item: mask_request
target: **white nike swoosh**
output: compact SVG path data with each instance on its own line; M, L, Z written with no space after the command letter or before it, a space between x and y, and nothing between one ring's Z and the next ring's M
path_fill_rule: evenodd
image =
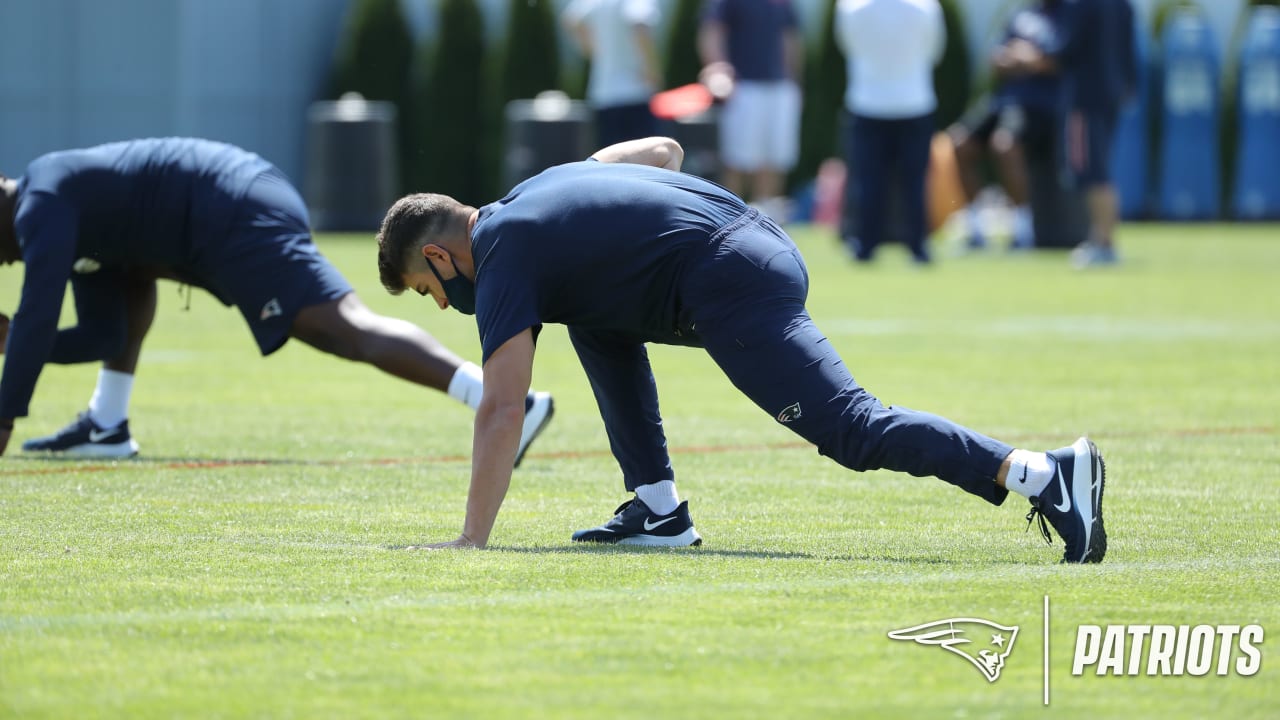
M643 525L645 531L650 531L658 527L676 519L677 517L673 516L651 524L647 518L644 520Z
M1057 477L1060 488L1060 494L1063 499L1063 504L1059 505L1055 504L1054 507L1057 511L1065 513L1072 509L1072 501L1066 486L1064 477L1061 471L1061 466L1058 462L1056 470Z
M90 430L88 438L89 437L90 442L99 442L109 437L114 434L113 430L104 431Z

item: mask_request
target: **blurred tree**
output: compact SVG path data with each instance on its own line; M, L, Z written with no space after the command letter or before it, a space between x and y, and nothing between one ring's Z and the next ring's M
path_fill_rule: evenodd
M412 115L417 121L414 128L414 142L404 162L412 166L410 191L424 191L448 194L465 203L478 205L489 200L480 148L484 142L485 115L483 70L485 58L484 18L475 0L440 0L438 37L434 45L421 44L414 80Z
M847 83L845 59L836 44L834 27L836 0L824 0L826 8L817 43L810 45L811 50L807 55L804 76L804 102L801 121L801 140L799 161L790 176L790 184L793 188L813 180L823 159L840 156L840 131L844 105L843 98Z
M936 122L938 128L945 128L960 118L971 101L973 76L965 31L965 22L960 0L941 0L947 37L945 50L941 61L934 71L934 82L938 103Z
M347 92L358 92L368 100L389 101L396 105L398 117L398 136L402 152L411 147L410 134L413 121L409 114L409 78L413 59L414 43L408 24L402 12L399 0L356 0L349 10L339 44L332 74L329 97L336 98ZM409 186L409 163L401 163L401 187Z
M489 97L487 115L490 122L481 148L487 197L503 195L508 188L503 187L503 154L505 150L505 108L511 100L535 98L540 91L560 89L560 61L558 27L552 0L510 0L505 39L495 57L488 84L493 90Z
M666 89L696 82L701 68L701 63L697 50L697 31L703 0L675 0L665 48L664 58L663 77Z
M560 62L558 29L552 0L510 0L506 38L500 66L502 71L499 77L503 106L509 100L534 98L539 92L560 88Z

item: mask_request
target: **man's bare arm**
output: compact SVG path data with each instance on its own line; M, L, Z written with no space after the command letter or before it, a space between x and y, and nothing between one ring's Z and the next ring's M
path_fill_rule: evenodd
M683 148L672 138L657 136L619 143L603 148L591 156L596 161L610 163L625 163L638 164L678 171L682 164L684 156Z
M531 381L534 346L532 331L527 329L500 346L484 364L485 382L484 394L475 419L473 442L472 475L467 501L463 531L457 540L428 546L432 548L482 548L486 546L509 487L523 424L526 398Z

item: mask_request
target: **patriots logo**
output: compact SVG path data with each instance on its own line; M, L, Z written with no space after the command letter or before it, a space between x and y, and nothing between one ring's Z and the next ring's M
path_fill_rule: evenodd
M802 416L800 404L797 402L785 408L778 414L776 419L781 423L787 423L798 419Z
M897 640L912 640L923 645L936 645L963 658L975 666L990 683L998 679L1006 661L1013 648L1019 627L1001 625L984 619L968 618L954 618L941 620L904 629L889 632L887 637Z
M282 315L283 313L281 306L277 298L273 298L265 304L260 313L260 321L264 321L270 318Z
M101 269L101 265L98 261L88 257L82 257L75 261L72 269L75 274L91 274Z

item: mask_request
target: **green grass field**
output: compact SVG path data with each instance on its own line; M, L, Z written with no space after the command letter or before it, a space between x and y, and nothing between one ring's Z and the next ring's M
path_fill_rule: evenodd
M1081 624L1257 624L1280 633L1280 234L1275 226L1139 226L1123 229L1124 265L1101 272L1073 272L1060 252L944 258L931 270L913 270L899 247L886 248L873 268L854 267L826 233L796 229L812 273L811 311L862 383L886 402L938 413L1018 445L1047 450L1089 433L1107 456L1109 555L1099 566L1060 566L1061 543L1048 547L1026 526L1019 497L996 509L939 481L880 472L857 475L823 459L740 396L699 350L651 349L681 489L707 542L698 549L655 551L573 546L570 532L602 522L625 496L593 400L562 327L547 328L539 343L534 386L556 393L557 417L516 474L489 551L407 552L403 545L455 538L461 524L469 467L471 412L449 399L294 343L263 361L237 313L198 291L186 312L173 284L162 285L160 316L145 348L131 422L144 456L117 464L0 458L0 717L571 718L1066 717L1280 717L1280 636L1266 637L1261 672L1251 677L1074 677L1070 672L1076 629ZM321 237L321 245L375 310L416 321L469 359L480 353L472 321L415 297L390 298L380 291L369 238ZM951 617L978 617L1021 628L1003 675L993 684L950 652L886 638L889 631ZM29 418L19 422L12 445L60 427L86 405L97 369L87 366L46 368ZM1051 597L1051 705L1043 708L1042 604ZM0 268L0 310L15 306L22 271Z

